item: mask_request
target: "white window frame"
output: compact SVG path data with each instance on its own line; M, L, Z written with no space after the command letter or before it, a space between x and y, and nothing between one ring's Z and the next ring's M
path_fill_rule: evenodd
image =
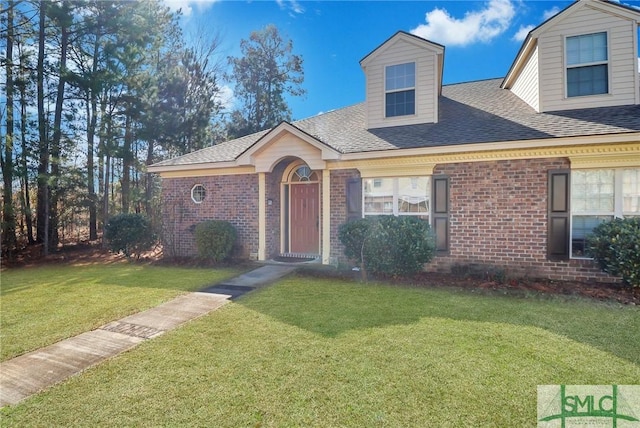
M421 175L419 176L386 177L364 178L362 180L362 207L363 217L383 215L404 216L410 216L427 217L430 225L432 222L431 216L432 206L432 193L433 179L431 175ZM399 197L400 195L399 180L405 178L428 178L427 193L427 211L421 212L401 212L399 209ZM391 212L372 212L366 211L366 190L365 188L367 179L371 181L371 188L378 188L373 184L378 180L393 180L392 189L392 208Z
M609 31L597 31L589 33L581 33L568 35L564 37L564 50L563 48L564 63L565 98L572 99L583 97L603 96L611 94L611 72L610 68L611 49L610 36ZM603 93L569 96L569 86L568 69L596 66L598 65L606 65L607 69L607 91ZM573 64L568 64L568 56L567 52L568 46L568 40L575 37L595 35L605 33L607 45L607 59L602 61L597 61L585 63Z
M417 95L416 84L418 76L417 63L414 61L408 61L406 62L398 63L386 65L384 68L384 77L383 81L384 93L384 118L391 120L399 118L409 117L417 115ZM414 113L410 114L399 115L389 116L387 112L386 100L388 94L403 92L407 92L408 91L414 91ZM387 73L389 68L396 66L406 65L409 64L414 64L414 85L411 87L396 88L388 91L386 84L387 80Z
M206 198L206 193L207 193L206 189L203 184L195 184L191 189L190 195L193 202L197 204L201 204ZM198 188L201 187L203 191L202 198L202 199L198 201L194 196L194 192L196 188Z
M574 255L573 246L573 229L574 217L601 217L620 218L640 216L640 213L636 213L624 212L623 189L623 178L625 170L634 170L640 168L628 167L612 168L605 167L601 168L581 169L572 171L592 171L613 170L614 174L613 201L613 211L595 210L589 210L578 212L574 210L573 204L571 205L570 222L570 259L592 259L587 256L578 256ZM569 193L573 196L573 187Z

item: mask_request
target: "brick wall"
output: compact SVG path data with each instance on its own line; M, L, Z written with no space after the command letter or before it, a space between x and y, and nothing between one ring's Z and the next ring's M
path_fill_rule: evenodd
M331 238L331 246L330 250L332 258L340 263L347 263L348 261L344 255L344 247L338 238L338 230L340 226L346 222L347 218L346 195L347 180L353 178L359 178L361 173L356 169L348 170L335 170L330 172L331 211L331 230L330 234Z
M286 160L281 162L274 168L272 173L266 174L266 201L271 200L272 204L266 206L266 254L267 258L272 258L278 256L280 252L281 242L281 211L282 175L290 160Z
M547 220L547 170L569 168L567 159L524 160L463 163L438 165L433 173L450 176L450 253L438 256L425 268L432 271L448 271L459 266L471 266L477 269L502 269L508 275L570 280L589 280L610 281L611 277L601 273L591 260L548 261L546 254ZM163 179L163 198L165 243L168 255L187 256L195 255L192 226L206 219L229 220L239 231L239 256L247 257L258 250L258 175L232 175L234 176ZM343 263L347 262L338 238L338 228L347 220L346 203L346 184L348 179L360 177L357 169L331 171L331 255L333 259ZM273 204L266 207L267 221L267 256L272 257L280 252L281 221L280 217L282 172L287 163L281 163L266 177L267 197ZM208 194L202 204L195 204L191 199L191 188L196 184L203 184Z
M168 256L187 257L195 255L196 251L193 229L201 221L214 219L228 221L235 226L238 232L238 247L235 254L242 257L249 257L249 253L257 253L258 237L258 175L232 175L227 176L184 178L166 178L162 180L163 214L163 237L165 252ZM197 205L191 198L191 190L195 184L203 184L206 194L204 201Z
M437 166L433 173L448 175L450 179L450 254L437 256L428 266L428 270L449 270L457 265L503 269L508 275L538 277L565 280L612 280L598 270L591 260L548 261L546 253L547 237L547 171L551 169L569 168L569 161L563 158L447 164Z

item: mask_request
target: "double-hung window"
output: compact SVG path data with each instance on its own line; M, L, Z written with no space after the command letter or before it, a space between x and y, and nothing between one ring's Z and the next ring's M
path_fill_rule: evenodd
M431 184L430 176L418 176L416 177L376 178L363 179L363 183L364 215L411 215L423 217L425 219L429 219Z
M436 250L441 253L449 251L449 218L450 214L449 191L449 177L442 175L428 176L391 177L354 179L348 181L346 193L347 199L347 217L351 219L379 215L402 215L415 216L430 223L436 239Z
M415 114L415 83L416 79L415 62L408 63L389 66L385 67L385 117L395 117Z
M604 94L609 93L607 33L605 32L568 37L566 39L566 65L567 97L585 96L589 95Z
M585 257L585 237L599 224L617 217L622 218L632 216L640 216L640 168L618 169L575 170L571 172L571 257Z

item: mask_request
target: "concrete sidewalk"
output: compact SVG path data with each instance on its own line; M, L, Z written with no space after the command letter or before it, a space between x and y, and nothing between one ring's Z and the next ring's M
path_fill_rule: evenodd
M296 270L293 266L266 265L232 279L207 288L201 291L182 295L157 307L114 321L99 328L0 363L0 407L17 403L33 394L62 381L84 370L134 347L145 340L152 339L189 321L204 315L220 307L232 299L258 287L272 282Z

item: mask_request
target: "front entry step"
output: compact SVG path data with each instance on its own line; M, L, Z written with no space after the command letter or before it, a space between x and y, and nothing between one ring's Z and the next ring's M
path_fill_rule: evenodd
M281 253L279 256L274 258L273 260L278 262L289 263L298 263L320 261L320 254L296 253Z

